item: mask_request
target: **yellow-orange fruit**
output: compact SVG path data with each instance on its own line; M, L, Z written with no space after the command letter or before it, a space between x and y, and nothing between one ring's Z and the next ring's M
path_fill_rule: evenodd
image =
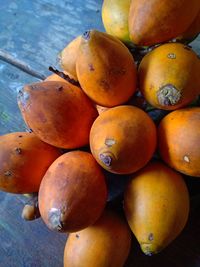
M124 208L127 220L132 231L140 244L142 250L145 254L150 255L157 253L164 249L168 245L179 235L185 226L188 219L189 209L189 194L184 180L180 174L160 162L150 162L150 163L133 176L128 184L124 194Z
M52 74L48 76L44 81L55 81L64 82L68 83L68 81L67 81L63 78L56 74ZM65 74L67 74L66 72Z
M89 140L89 134L92 123L98 115L97 111L93 104L84 93L81 89L69 83L52 81L42 82L23 86L25 87L18 93L18 103L24 119L27 124L41 140L55 146L68 149L77 148L88 144Z
M173 0L169 2L168 0L147 0L135 0L131 2L129 13L129 24L130 38L135 44L145 46L153 45L155 44L164 42L176 37L185 31L191 24L200 10L200 5L199 0Z
M179 43L167 43L156 48L152 51L145 55L140 64L139 69L139 87L146 100L153 106L160 109L173 110L185 106L194 100L200 92L200 61L196 53L191 49L189 47Z
M56 158L60 156L60 151L56 148L41 141L34 133L22 132L14 132L0 136L0 190L11 193L20 193L20 194L36 192L39 190L39 186L42 179L46 171Z
M191 176L195 176L200 177L200 152L199 148L200 144L200 107L195 107L193 108L186 108L174 111L165 116L160 123L158 130L158 136L159 152L163 160L170 166L178 171Z
M63 70L67 72L68 75L69 73L70 78L72 78L76 80L78 80L76 72L76 62L78 54L79 47L81 39L81 36L77 36L79 37L74 38L61 52L59 55L60 66L61 66Z
M107 33L112 35L118 38L122 41L125 42L129 42L130 40L129 36L128 21L128 17L130 5L131 0L105 0L103 1L102 10L102 18L103 24Z
M109 210L105 210L99 220L93 225L81 231L75 233L71 233L68 237L65 247L64 254L64 267L123 267L129 253L131 244L131 232L127 224L124 219L114 212Z
M112 108L100 114L98 118L93 123L90 134L90 146L92 154L102 167L111 172L121 174L126 174L134 172L143 167L151 158L154 152L156 145L156 128L151 118L142 110L136 107L124 105Z
M62 155L50 166L45 175L40 186L38 198L41 217L50 229L62 232L74 232L85 228L94 223L101 215L105 206L107 198L107 187L105 181L105 177L102 170L90 153L79 151L72 151Z
M94 30L90 30L83 34L81 40L78 57L76 63L76 69L79 82L84 92L96 103L102 106L109 107L115 106L126 102L134 93L136 89L136 67L132 56L127 47L119 40L117 38L105 33Z

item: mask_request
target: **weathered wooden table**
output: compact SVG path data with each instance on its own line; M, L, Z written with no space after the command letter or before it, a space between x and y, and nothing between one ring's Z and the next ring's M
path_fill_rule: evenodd
M101 20L101 10L102 0L92 0L80 1L62 0L58 1L52 0L8 0L6 1L0 0L0 49L4 49L18 59L22 60L31 66L36 70L45 76L49 75L48 67L57 65L57 55L71 39L88 29L95 28L103 31L103 26ZM25 222L21 217L21 211L25 200L21 196L0 192L0 267L61 267L63 264L63 251L66 238L66 234L59 234L48 230L41 219L31 222ZM192 181L193 192L195 188L196 195L192 199L192 212L187 227L180 236L171 245L158 255L149 258L141 253L137 243L134 239L133 246L126 267L144 267L148 266L157 267L195 267L200 266L200 206L198 200L198 191L200 194L200 181ZM25 130L25 126L18 108L16 98L17 91L26 83L30 83L38 80L38 79L0 60L0 135L10 132ZM200 53L200 37L192 44L194 49Z

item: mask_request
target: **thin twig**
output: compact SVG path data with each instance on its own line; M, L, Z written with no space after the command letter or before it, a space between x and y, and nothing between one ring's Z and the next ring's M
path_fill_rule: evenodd
M34 77L38 78L38 79L43 80L47 77L46 76L40 73L32 68L27 64L22 61L17 59L13 56L7 52L1 49L0 50L0 60L1 60L8 63L25 72L29 74Z
M76 86L80 86L79 82L75 80L74 79L69 77L69 75L68 75L63 72L56 69L51 66L49 67L49 71L50 71L56 74L67 81Z

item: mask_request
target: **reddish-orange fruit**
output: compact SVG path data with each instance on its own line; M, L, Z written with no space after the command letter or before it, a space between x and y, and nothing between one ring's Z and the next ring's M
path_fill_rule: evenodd
M55 81L64 82L68 83L68 81L67 81L63 78L56 74L51 74L51 75L47 77L44 81Z
M139 87L147 102L148 102L153 106L160 109L173 110L185 106L194 100L200 92L200 61L196 53L191 49L189 47L179 43L167 43L156 48L152 51L145 55L140 64L139 69Z
M160 0L135 0L131 2L129 13L129 26L130 38L135 44L144 46L151 45L164 42L176 37L187 30L197 15L200 8L199 0L170 0L172 1L164 0L160 1Z
M71 233L68 237L65 248L64 253L64 267L119 267L123 267L129 253L131 244L131 232L125 220L123 219L117 214L112 211L106 209L98 221L93 225L81 231L75 233Z
M180 233L183 229L188 219L189 211L189 196L187 187L182 176L161 162L150 162L141 170L132 176L125 191L124 198L124 208L126 217L130 227L138 241L143 252L147 255L151 255L159 252L172 242Z
M104 173L91 154L87 152L77 151L73 151L64 154L54 161L47 171L42 181L39 191L38 199L39 203L39 209L43 220L50 229L62 232L74 232L85 228L94 223L101 215L105 206L107 198L107 186L106 186Z
M46 171L56 158L60 156L60 151L56 148L41 141L34 133L22 132L15 132L0 136L0 190L2 190L11 193L27 193L38 192L40 183Z
M191 108L180 109L172 112L165 116L160 123L158 130L158 147L160 155L165 162L170 166L178 171L183 173L187 175L193 176L200 177L200 148L199 150L200 142L200 107L195 107Z
M76 62L78 54L79 47L81 39L81 36L79 36L74 39L63 49L59 55L60 65L65 72L72 78L76 80L78 80L76 72Z
M111 172L119 174L126 174L134 172L143 167L151 158L154 152L156 145L156 128L151 118L142 110L136 107L124 105L112 108L100 114L98 118L93 123L90 134L90 145L91 151L97 161L102 167Z
M84 92L96 103L102 106L111 107L125 103L134 93L136 89L136 80L137 80L135 63L131 54L126 46L116 38L108 34L94 30L90 30L83 34L81 40L78 57L76 63L76 69L79 82Z
M98 115L97 111L93 104L84 93L81 89L69 83L49 81L47 82L43 82L27 85L19 92L18 99L18 103L24 119L27 124L41 140L55 146L68 149L77 148L88 144L89 140L89 134L92 123Z

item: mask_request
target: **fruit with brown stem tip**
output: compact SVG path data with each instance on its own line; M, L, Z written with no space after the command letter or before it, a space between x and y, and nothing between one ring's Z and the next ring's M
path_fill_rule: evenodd
M130 38L134 44L142 46L148 46L164 42L172 39L176 37L186 31L193 21L197 15L200 9L199 0L176 0L170 1L170 5L168 0L147 0L135 0L131 2L129 14L129 24Z
M65 248L64 253L64 267L123 267L127 258L130 250L131 242L131 232L125 220L116 213L110 210L106 209L98 221L93 225L81 231L75 233L71 233L68 238Z
M11 193L18 193L22 194L27 193L38 192L41 181L46 171L53 161L61 155L60 151L56 148L48 144L41 141L34 133L22 132L14 132L0 136L0 190Z
M106 186L104 173L91 154L87 152L77 151L72 151L62 155L50 166L45 175L40 186L38 199L41 216L44 221L49 228L61 232L74 232L85 228L94 223L101 215L105 206L107 198L107 186Z
M136 89L136 80L137 80L135 63L131 54L126 46L118 39L106 33L100 32L96 30L92 30L85 32L82 36L79 48L79 52L76 64L76 69L79 82L84 92L97 104L107 107L112 107L126 102L134 93Z
M160 109L169 110L173 110L185 106L193 101L199 93L200 89L200 60L195 52L189 47L179 43L167 43L156 48L144 56L139 66L139 87L147 102L148 102L153 106Z
M138 241L143 252L147 255L151 255L160 252L174 240L181 232L185 226L188 219L189 211L189 195L187 187L181 174L176 172L161 162L151 162L142 169L131 177L124 194L124 208L127 220L131 229Z
M183 173L187 175L193 176L200 177L200 152L199 148L200 144L200 107L194 107L192 108L186 108L177 110L170 113L162 119L159 125L158 132L158 148L161 158L170 166L178 171Z
M98 114L93 104L80 88L66 82L46 81L27 85L18 93L18 102L23 118L27 124L41 140L54 146L68 149L77 148L88 144L89 140L89 134L91 126Z
M102 167L111 172L119 174L128 174L136 171L143 167L151 158L154 152L156 145L156 128L150 117L142 110L133 106L124 105L112 108L100 114L93 124L90 133L90 145L91 151L97 161Z

